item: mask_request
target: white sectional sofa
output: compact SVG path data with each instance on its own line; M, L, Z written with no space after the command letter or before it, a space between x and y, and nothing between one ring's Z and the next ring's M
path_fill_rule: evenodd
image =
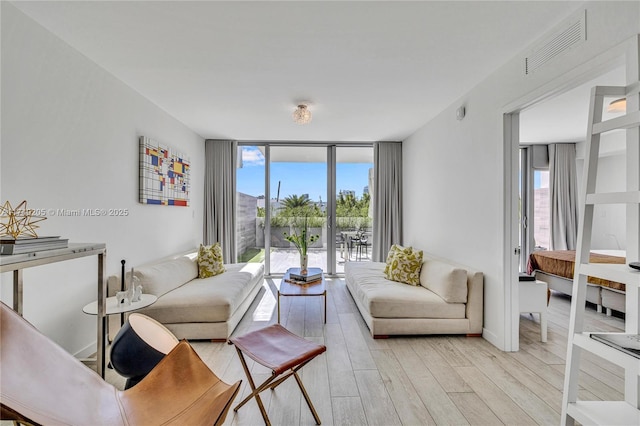
M164 325L180 339L196 340L200 339L225 340L229 337L246 312L261 288L264 280L264 265L259 263L224 264L226 272L209 278L198 279L197 251L175 256L135 268L134 273L143 287L143 292L156 295L158 299L153 305L137 311L155 319ZM120 277L110 276L108 280L109 295L113 295L120 287Z
M385 262L346 262L345 267L345 282L352 296L373 337L377 338L396 335L453 334L481 335L483 323L483 274L465 266L424 253L420 277L420 285L414 286L386 279L384 274Z

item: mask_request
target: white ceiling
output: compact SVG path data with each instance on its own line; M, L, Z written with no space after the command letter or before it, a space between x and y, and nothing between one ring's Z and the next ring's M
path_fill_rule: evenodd
M205 138L228 138L246 140L352 141L403 140L580 6L577 2L502 1L326 2L206 2L171 2L25 1L12 4ZM307 126L296 125L290 118L296 103L309 101L314 120Z
M538 103L520 113L520 140L522 144L529 144L563 142L580 142L586 139L591 89L596 85L605 86L625 85L625 68L621 66L590 81L559 95ZM605 108L603 112L603 121L622 114L608 113ZM615 99L604 99L610 101Z

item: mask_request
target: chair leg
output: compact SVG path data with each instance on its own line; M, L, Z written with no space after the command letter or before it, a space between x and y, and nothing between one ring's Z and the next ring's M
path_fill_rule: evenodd
M266 425L270 425L270 421L259 394L268 388L273 389L290 377L294 376L317 425L321 424L319 416L315 409L307 392L297 372L313 359L318 354L309 357L304 360L287 372L283 372L281 376L274 371L272 372L272 376L263 383L257 387L256 386L251 375L244 356L241 350L236 345L236 350L240 359L243 368L247 377L252 392L233 409L236 412L251 399L255 397Z
M255 386L250 384L252 389L252 393L239 403L234 409L236 412L253 397L256 397L258 404L261 408L262 413L263 411L263 416L266 416L266 412L262 410L264 408L262 404L261 399L258 394L270 386L267 386L273 378L271 378L257 388ZM251 382L250 377L249 380Z
M259 395L259 391L260 392L272 381L274 377L272 377L265 382L258 388L255 387L255 384L250 373L243 355L241 351L236 347L242 365L248 380L250 386L253 392L248 396L234 408L234 412L236 412L247 402L254 396L258 405L266 425L270 426L271 424L264 406Z
M283 376L274 382L270 384L269 384L268 388L271 388L272 390L287 379L293 375L299 370L302 368L314 358L311 358L302 363L301 363L295 367ZM266 389L268 387L261 386L262 389Z
M279 385L287 379L292 375L293 375L293 371L291 371L282 377L281 377L276 381L272 383L271 382L267 388L269 388L272 390L273 390Z
M294 376L306 401L309 408L314 418L317 425L321 425L321 421L315 409L305 388L299 376L296 372L293 372Z

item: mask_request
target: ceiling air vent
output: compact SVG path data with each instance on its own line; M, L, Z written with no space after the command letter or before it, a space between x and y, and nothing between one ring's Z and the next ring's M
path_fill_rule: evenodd
M537 45L525 59L525 75L531 74L557 56L578 44L586 40L586 8L570 18L561 24L551 37L547 38Z

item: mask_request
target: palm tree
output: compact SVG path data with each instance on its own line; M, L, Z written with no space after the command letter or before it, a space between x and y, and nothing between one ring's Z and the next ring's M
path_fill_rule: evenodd
M291 209L291 210L295 209L304 208L310 206L311 202L307 194L299 196L297 195L291 195L284 198L283 203L283 207L286 209Z
M290 224L295 227L300 227L302 223L301 221L308 221L308 218L324 217L324 216L318 206L309 199L308 195L291 195L284 198L282 203L282 207L278 213L278 217L283 217L290 218ZM316 226L318 222L311 221L308 226Z

